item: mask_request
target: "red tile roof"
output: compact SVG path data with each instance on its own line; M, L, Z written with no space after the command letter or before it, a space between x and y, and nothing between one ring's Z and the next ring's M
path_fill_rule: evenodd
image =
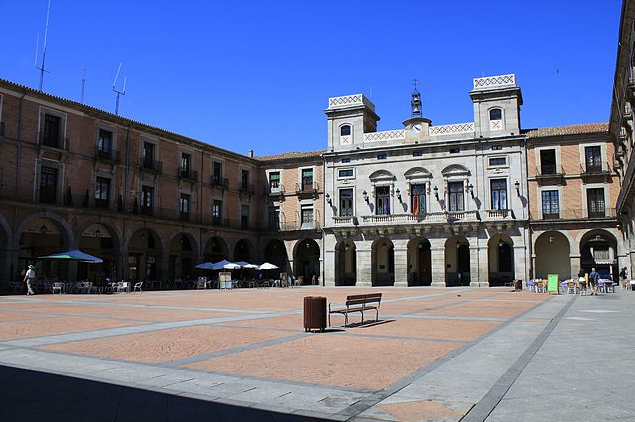
M565 135L572 135L594 133L608 133L608 123L604 122L600 123L591 123L553 127L545 127L541 128L524 130L523 133L527 135L530 138L534 138L554 136Z
M262 161L281 161L302 159L319 158L322 154L326 152L325 150L319 150L319 151L297 152L299 151L291 152L287 152L279 154L266 156L254 157L256 159Z

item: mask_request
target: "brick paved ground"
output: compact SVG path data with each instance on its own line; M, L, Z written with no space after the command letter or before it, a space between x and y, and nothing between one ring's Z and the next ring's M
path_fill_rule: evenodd
M566 304L564 299L524 292L514 293L501 289L473 289L391 288L371 290L384 292L379 323L319 333L305 333L302 326L302 298L311 295L327 296L329 302L342 303L347 294L360 293L359 288L248 289L232 291L187 291L134 293L111 295L43 295L32 297L0 296L0 363L148 389L184 395L239 406L335 419L410 421L429 420L458 420L480 399ZM455 378L453 393L443 393L443 382L438 381L433 394L423 386L423 381L460 368L461 374L444 375ZM333 325L343 325L343 317L333 316Z

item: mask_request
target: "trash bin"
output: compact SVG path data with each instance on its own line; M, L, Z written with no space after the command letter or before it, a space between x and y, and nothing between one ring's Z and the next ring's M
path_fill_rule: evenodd
M326 327L326 297L313 296L304 297L304 326L305 332L312 330L319 330L323 332Z
M522 280L515 280L514 285L516 291L522 291Z

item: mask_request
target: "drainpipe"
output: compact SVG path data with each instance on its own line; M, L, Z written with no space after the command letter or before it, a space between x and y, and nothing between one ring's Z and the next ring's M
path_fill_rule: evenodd
M127 192L129 192L128 185L129 173L130 169L129 165L130 155L130 133L131 125L129 124L126 130L125 172L124 182L123 207L123 215L124 213L122 224L122 236L120 243L121 258L120 263L121 267L120 272L121 280L124 280L125 270L127 263L127 257L125 254L126 248L125 240L126 242L126 223L127 219L126 215L127 211Z
M326 206L327 206L325 197L326 193L325 188L325 179L326 159L323 154L321 156L323 165L322 170L323 174L322 175L323 193L322 197L323 209L322 216L320 224L322 225L321 230L322 237L321 241L322 245L321 250L322 260L321 258L322 266L321 270L322 272L321 282L322 286L325 286L325 264L326 266L325 257L325 237L326 235L325 230L326 210Z
M14 193L15 195L15 200L17 201L19 196L20 166L21 160L22 134L21 127L24 98L26 97L27 93L26 89L20 99L18 115L17 138L16 180L16 184ZM19 242L19 234L15 232L17 229L18 209L17 205L14 205L13 228L13 243L11 249L11 275L12 279L16 279L15 268L14 264L16 260L15 252L16 248L16 241Z

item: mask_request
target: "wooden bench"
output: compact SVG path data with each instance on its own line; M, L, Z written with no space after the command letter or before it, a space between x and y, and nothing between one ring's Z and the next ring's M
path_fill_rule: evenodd
M348 326L348 313L359 312L361 313L361 322L364 323L364 312L370 310L376 310L376 322L378 319L378 315L382 294L383 293L372 293L370 294L348 295L345 304L345 308L331 309L331 303L329 303L329 326L331 326L330 318L331 314L343 314L345 317L345 322L344 326Z

